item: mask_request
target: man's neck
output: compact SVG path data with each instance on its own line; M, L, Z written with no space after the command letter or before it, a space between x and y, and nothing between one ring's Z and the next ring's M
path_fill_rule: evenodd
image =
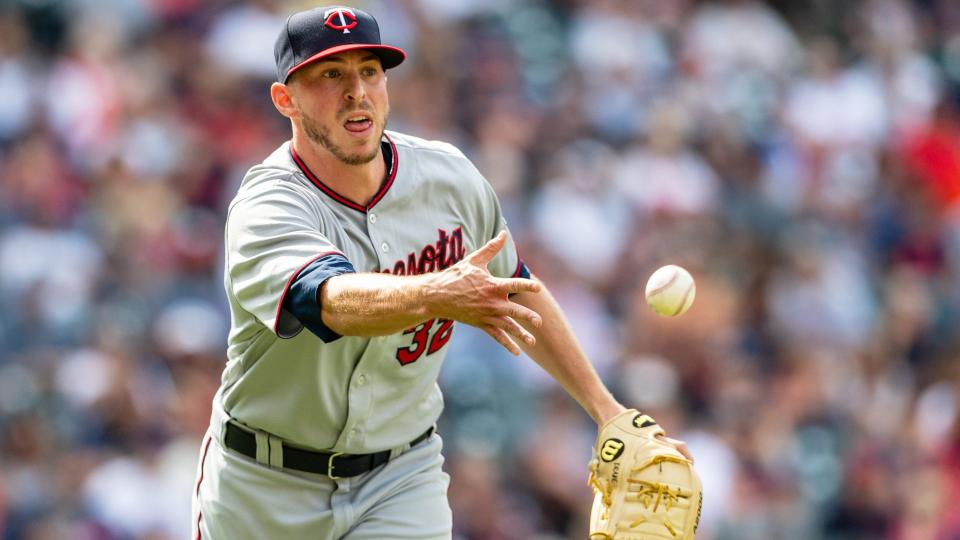
M381 149L373 160L361 165L349 165L342 162L326 149L310 141L306 136L294 133L292 143L295 152L311 171L316 176L325 184L342 196L364 207L376 194L380 188L386 175L386 166Z

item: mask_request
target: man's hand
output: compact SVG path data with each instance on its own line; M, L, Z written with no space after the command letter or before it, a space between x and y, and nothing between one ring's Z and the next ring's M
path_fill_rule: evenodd
M609 405L598 421L598 432L602 430L605 425L613 420L617 416L627 411L627 408L615 401L611 401ZM687 445L684 441L667 437L664 432L657 432L654 436L659 440L670 445L679 452L692 463L694 463L694 458Z
M541 290L541 284L535 280L519 278L498 278L491 275L487 268L488 264L504 245L508 234L502 230L497 236L482 247L466 256L463 260L441 272L428 275L426 301L429 312L438 317L456 320L482 329L513 354L518 355L522 352L515 339L519 339L531 347L536 343L534 336L519 324L518 320L528 321L535 328L541 327L542 319L535 311L510 301L509 294L527 292L536 293Z
M664 435L657 435L656 438L670 445L679 452L692 463L696 463L686 443L680 440L671 438Z

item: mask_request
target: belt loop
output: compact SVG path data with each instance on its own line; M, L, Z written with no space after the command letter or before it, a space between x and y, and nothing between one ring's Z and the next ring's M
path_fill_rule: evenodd
M267 440L268 440L269 450L268 454L269 460L268 464L272 467L279 469L283 468L283 447L281 439L272 435L268 435Z
M216 424L217 434L217 440L222 446L222 447L226 448L226 442L225 444L226 436L226 432L228 421L221 421Z
M215 429L214 433L217 441L223 446L226 446L224 442L226 437L226 431L228 423L232 421L231 417L223 411L218 401L216 401L212 407L211 418L211 424Z
M414 446L414 441L418 444L427 440L436 432L436 423L425 432L413 440L398 447L390 449L389 460L392 460L409 450Z
M400 446L396 447L390 449L389 454L388 461L391 461L404 453L409 450L412 446L410 442L407 442Z
M270 464L270 455L269 434L259 430L254 430L254 432L256 443L256 462L269 466Z

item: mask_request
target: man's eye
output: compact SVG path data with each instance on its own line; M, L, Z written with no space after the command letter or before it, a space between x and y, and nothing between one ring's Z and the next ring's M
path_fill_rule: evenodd
M340 75L339 71L335 70L328 70L324 72L323 73L323 77L328 78L336 78Z
M377 74L377 70L374 68L366 68L364 71L364 75L369 76L374 76Z

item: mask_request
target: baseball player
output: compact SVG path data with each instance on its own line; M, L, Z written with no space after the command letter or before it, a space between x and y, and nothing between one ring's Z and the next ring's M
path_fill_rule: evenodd
M508 232L494 191L468 159L454 146L385 130L389 111L386 71L405 61L404 51L381 43L377 22L366 12L346 7L325 7L296 13L288 19L276 42L277 81L269 89L275 108L292 122L292 138L247 172L227 214L224 282L232 315L227 364L214 403L210 428L202 443L193 503L193 527L197 539L449 539L452 529L440 437L433 429L444 405L436 382L456 321L479 327L515 355L524 350L541 365L601 424L625 410L605 388L580 349L551 294L526 269Z

